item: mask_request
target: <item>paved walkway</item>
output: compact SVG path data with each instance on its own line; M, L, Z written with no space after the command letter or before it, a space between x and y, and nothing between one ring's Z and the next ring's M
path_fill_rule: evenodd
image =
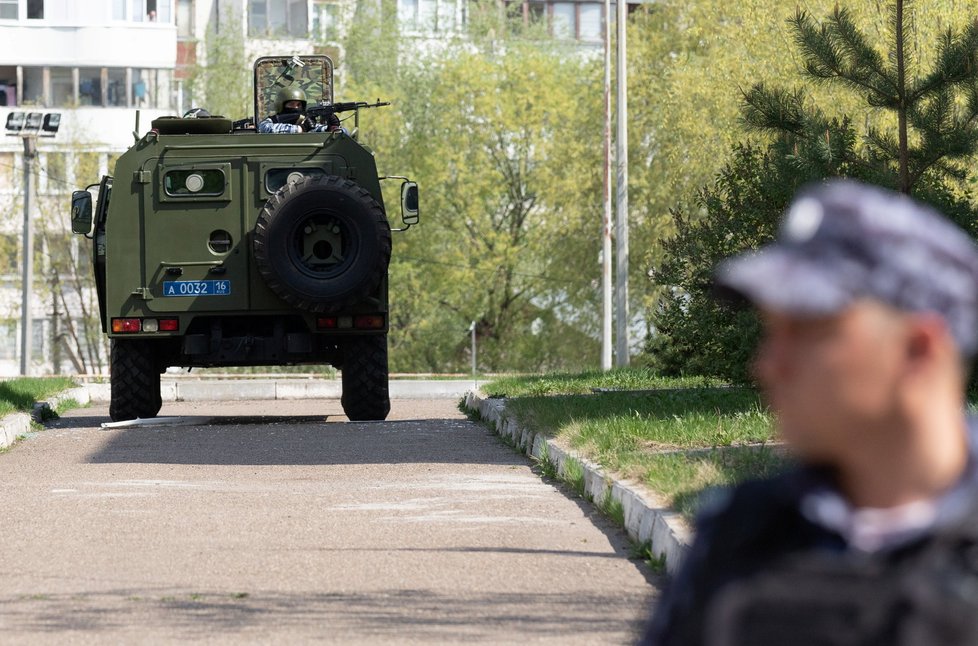
M0 498L0 521L4 543L0 555L0 639L5 643L173 643L191 640L212 643L433 643L629 643L649 609L657 583L645 567L628 559L628 541L590 508L542 481L519 456L457 411L455 400L395 400L390 422L366 424L346 423L337 400L165 403L161 415L187 417L186 424L105 430L98 425L108 419L105 405L74 411L0 456L5 495Z

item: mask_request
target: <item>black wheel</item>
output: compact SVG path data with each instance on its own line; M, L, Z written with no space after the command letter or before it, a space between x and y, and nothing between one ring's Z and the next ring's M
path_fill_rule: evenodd
M120 421L138 418L151 418L156 416L162 406L159 365L153 342L141 339L111 339L111 389L110 416L113 421Z
M391 252L391 232L383 209L367 191L354 182L334 176L317 178L302 177L288 183L269 199L258 218L254 234L254 255L257 267L270 289L292 307L314 312L337 311L361 299L376 289L387 270Z
M342 370L342 393L341 402L345 413L351 421L365 421L382 420L386 418L390 410L388 383L387 335L374 335L352 338L344 344Z

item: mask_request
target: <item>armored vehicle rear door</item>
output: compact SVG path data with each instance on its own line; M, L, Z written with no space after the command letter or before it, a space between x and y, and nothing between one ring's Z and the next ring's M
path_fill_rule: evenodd
M271 56L259 58L254 65L254 95L255 123L276 111L276 98L281 89L296 88L302 90L310 107L319 102L333 102L333 88L332 84L333 66L332 61L326 56L321 55L300 56Z
M143 192L145 269L151 296L151 308L158 312L233 310L247 308L249 298L247 238L241 205L244 176L242 172L242 160L220 161L165 157L156 161L155 168L147 164L146 180L155 183L151 191L148 185Z

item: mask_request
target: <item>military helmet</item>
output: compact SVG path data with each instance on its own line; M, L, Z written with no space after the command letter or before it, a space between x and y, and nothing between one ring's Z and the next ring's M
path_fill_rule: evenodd
M280 114L285 111L285 104L290 101L301 101L303 110L307 103L306 95L300 87L294 86L281 89L277 96L275 106L275 111Z

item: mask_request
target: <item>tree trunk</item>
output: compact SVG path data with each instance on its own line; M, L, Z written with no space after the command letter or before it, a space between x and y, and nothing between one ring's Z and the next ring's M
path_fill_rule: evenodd
M903 0L896 0L895 7L895 31L898 95L899 179L899 189L901 193L909 195L911 191L909 164L907 122L906 69L905 70Z

